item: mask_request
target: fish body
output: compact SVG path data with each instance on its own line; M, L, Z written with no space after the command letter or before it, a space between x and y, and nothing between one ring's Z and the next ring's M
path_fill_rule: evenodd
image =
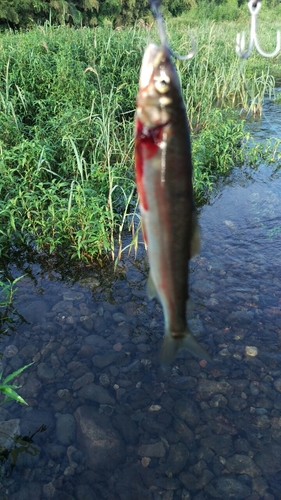
M136 180L140 201L143 235L147 249L150 268L148 283L148 295L159 299L163 308L165 324L165 334L160 358L165 365L174 359L179 348L184 347L201 358L210 359L209 355L197 342L189 331L186 320L186 305L188 298L188 271L189 259L199 251L200 240L193 196L191 148L188 122L182 97L179 79L166 47L149 44L146 49L141 67L135 126L135 156Z

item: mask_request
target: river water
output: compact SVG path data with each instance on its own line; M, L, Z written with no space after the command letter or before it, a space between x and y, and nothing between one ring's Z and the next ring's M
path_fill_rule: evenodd
M28 406L9 402L0 407L0 461L1 469L0 500L50 499L61 500L140 500L281 499L281 270L280 265L281 231L280 211L281 199L281 174L276 165L261 165L256 169L236 169L212 199L200 212L202 251L190 264L191 295L195 306L189 313L189 325L195 336L213 354L214 362L208 363L196 359L183 350L170 368L164 371L158 360L163 334L163 314L157 300L149 301L146 295L148 267L144 250L140 245L137 257L126 257L115 273L91 267L74 282L57 270L33 263L9 267L13 278L26 272L26 276L17 283L18 289L13 296L12 329L1 336L2 364L5 376L28 363L35 362L18 377L19 393L28 402ZM262 119L249 125L257 141L278 135L281 128L281 108L268 101Z

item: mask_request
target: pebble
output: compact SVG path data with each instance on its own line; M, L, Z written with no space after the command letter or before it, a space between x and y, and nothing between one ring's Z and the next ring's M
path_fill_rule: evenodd
M107 389L106 389L100 385L94 384L95 383L91 383L81 388L78 392L78 397L87 400L103 404L113 405L116 403L115 399L111 396Z
M12 358L14 356L18 353L18 348L14 345L10 345L6 347L4 351L4 355L8 358Z
M159 405L151 405L148 410L148 411L153 412L157 412L161 410L163 408Z
M281 378L276 379L273 383L273 384L275 388L278 392L281 392Z
M151 458L149 457L142 457L141 462L142 466L146 468L147 467L148 467L151 461Z
M142 456L143 457L156 457L160 458L165 456L166 455L166 451L162 441L161 443L161 441L155 443L144 445L146 444L141 445L138 449L138 455Z
M258 348L254 346L246 346L245 348L245 352L246 356L254 357L258 355Z
M272 500L280 495L281 431L281 371L278 360L281 300L279 296L281 281L273 273L269 259L265 262L263 252L245 262L237 257L227 239L220 238L216 225L222 222L218 212L218 220L212 218L206 235L214 234L195 262L195 270L190 276L190 288L200 296L200 307L188 312L190 329L198 335L200 341L209 343L216 362L211 363L193 358L187 351L182 351L170 367L163 369L158 358L164 330L162 308L157 300L148 301L145 294L146 260L125 260L121 281L116 273L110 281L104 268L99 279L90 276L82 293L78 282L68 285L38 274L41 290L40 301L33 293L34 284L30 282L28 295L23 299L19 296L20 310L26 312L31 324L2 340L4 376L32 361L33 365L17 377L18 391L30 406L10 402L0 408L0 441L6 439L8 459L1 463L1 494L12 500L23 500L28 497L73 500L183 500L227 499ZM251 287L246 284L251 272L256 277ZM11 474L11 461L16 452L17 462ZM240 232L239 220L234 219L235 231ZM278 267L278 257L273 257L272 266ZM268 288L269 281L274 290L273 299ZM94 264L87 269L90 275L96 269ZM231 220L230 214L224 213L224 219Z
M57 439L61 444L69 446L70 445L74 443L75 437L76 426L74 417L70 414L63 414L58 416L56 424L56 431Z

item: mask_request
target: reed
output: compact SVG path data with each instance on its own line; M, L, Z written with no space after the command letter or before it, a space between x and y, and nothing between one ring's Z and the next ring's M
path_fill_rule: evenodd
M139 72L143 51L148 40L158 41L155 26L137 26L116 31L110 26L94 29L57 28L46 25L28 32L16 34L5 33L0 36L1 55L0 66L0 257L8 256L11 245L31 245L41 251L89 260L106 255L113 259L122 252L123 231L129 227L135 228L133 220L137 212L137 200L135 191L133 157L133 124ZM193 137L194 177L195 194L198 200L206 199L218 175L226 173L233 165L242 162L241 144L245 134L242 120L236 120L242 108L246 113L261 113L264 94L273 92L275 63L254 54L246 64L237 59L234 49L235 32L242 29L233 22L215 23L207 20L196 25L193 18L169 19L167 30L172 47L178 52L185 53L189 47L189 30L191 26L198 45L197 55L190 62L175 62L180 77Z

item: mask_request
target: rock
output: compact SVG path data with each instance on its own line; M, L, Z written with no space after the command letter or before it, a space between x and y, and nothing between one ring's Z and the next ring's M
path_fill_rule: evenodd
M258 351L257 347L253 346L246 346L245 349L245 355L249 356L254 357L258 355Z
M52 435L55 425L55 420L53 416L53 413L46 408L42 409L28 408L24 414L21 419L20 423L21 435L26 436L30 435L34 435L33 441L38 442L36 441L46 440L48 436Z
M256 454L254 458L257 465L262 471L266 476L270 476L280 471L281 471L281 448L280 444L276 443L268 443L261 452Z
M31 498L36 499L41 499L42 495L41 484L36 482L29 482L25 484L22 484L19 488L18 487L16 492L10 495L9 496L9 500L30 500Z
M92 360L93 366L98 368L102 369L115 362L118 358L116 353L111 353L109 354L101 355L97 355L93 356Z
M178 434L179 434L181 441L182 441L188 446L193 446L195 441L195 438L193 432L189 429L185 423L180 420L176 419L174 422L174 427L173 425L174 431Z
M233 389L229 383L224 380L220 381L205 380L201 380L198 385L197 388L199 395L202 399L209 399L216 394L231 394L233 391Z
M75 488L76 494L76 498L82 500L98 500L98 498L91 487L89 485L85 484L86 485L77 485Z
M6 358L11 358L16 355L18 354L18 348L14 345L10 345L6 347L4 351L4 356L5 354Z
M91 345L91 346L103 349L109 347L109 342L101 336L92 334L92 335L87 336L84 340L85 344Z
M228 400L228 404L231 410L238 411L240 411L247 407L247 401L241 397L235 396L230 396Z
M33 344L32 343L25 345L19 352L19 356L27 362L31 362L38 351L38 348Z
M78 408L74 414L77 424L77 439L81 449L85 455L88 467L94 471L106 469L107 470L113 470L126 460L126 449L124 444L120 437L119 433L113 429L109 417L98 412L92 407L84 405Z
M76 391L85 386L86 386L94 381L95 377L93 373L91 372L87 372L81 377L77 379L73 382L72 388L75 392Z
M277 379L273 382L273 384L275 388L278 392L281 392L281 378Z
M167 459L167 470L165 471L168 477L179 474L184 468L186 464L189 457L189 451L187 447L183 443L179 442L180 443L172 444L170 446L169 451Z
M144 445L146 444L141 445L138 450L138 455L142 456L143 457L155 457L160 458L165 456L166 452L165 448L162 442L163 441L160 441L156 443Z
M201 476L196 476L188 472L182 472L179 477L180 480L188 490L194 491L203 489L209 482L213 479L214 475L210 470L204 469Z
M78 397L81 398L103 404L113 405L117 402L115 400L105 388L99 385L92 383L82 388L78 391Z
M39 379L42 380L43 383L48 384L54 382L55 378L55 373L53 369L49 367L48 366L45 362L43 362L39 364L37 368L37 374Z
M14 438L19 435L20 435L20 429L19 425L20 421L19 419L11 419L9 420L0 422L0 448L2 448L6 450L9 450L14 444Z
M25 399L26 399L29 404L28 398L32 398L36 399L38 396L40 392L42 387L42 383L40 381L37 377L37 373L33 371L29 373L26 380L24 384L18 391L19 395Z
M136 445L138 440L138 428L134 421L129 416L122 414L120 414L113 417L112 422L113 427L118 430L123 437L127 444Z
M52 482L50 482L48 483L43 485L43 491L44 497L49 498L53 498L56 492L56 488L54 486Z
M184 376L186 377L173 377L170 382L170 386L182 391L187 391L191 390L195 388L197 384L197 379L194 377L188 376Z
M56 424L56 433L58 441L64 445L69 446L69 445L74 443L75 439L75 434L76 428L75 421L74 417L70 414L63 414L58 416Z
M213 435L208 437L201 440L201 445L211 449L215 451L218 455L227 456L227 455L233 453L232 438L230 435Z
M210 484L206 486L205 491L210 494L210 498L230 499L232 498L236 500L244 499L249 496L251 492L250 488L243 483L238 480L233 478L223 477L219 477L216 484L216 488Z
M256 477L261 475L261 471L257 466L253 460L253 459L246 455L238 454L236 454L226 460L226 467L230 472L238 474L246 474L251 477Z
M40 300L26 300L17 304L17 311L26 319L27 323L36 324L34 323L42 324L46 319L45 315L49 310L49 305L46 301Z
M174 413L191 427L193 427L197 425L199 420L200 420L200 415L199 410L195 402L191 400L180 399L178 400L177 400L174 406Z

